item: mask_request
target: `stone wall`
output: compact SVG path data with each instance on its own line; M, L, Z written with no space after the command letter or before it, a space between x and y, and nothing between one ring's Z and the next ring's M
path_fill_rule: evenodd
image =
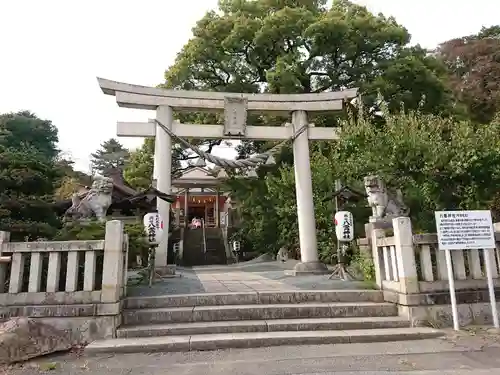
M410 218L402 217L393 219L392 228L393 236L387 238L385 229L372 229L369 240L376 272L376 283L383 291L385 301L397 303L401 315L409 318L416 325L428 325L444 327L453 325L445 255L438 247L437 234L413 234ZM460 325L479 324L488 324L492 322L491 308L488 293L483 250L455 251L451 253ZM486 250L491 252L494 283L496 294L500 296L500 253L499 249L500 233L496 233L498 248Z
M0 281L0 320L6 321L10 318L20 316L33 318L65 330L74 343L85 343L101 338L115 337L117 328L121 322L122 301L126 293L126 279L128 240L123 231L123 222L114 220L107 222L105 239L98 241L34 242L13 243L8 242L8 234L2 233L0 245L0 256L10 257L10 264L0 263L0 273L3 277Z

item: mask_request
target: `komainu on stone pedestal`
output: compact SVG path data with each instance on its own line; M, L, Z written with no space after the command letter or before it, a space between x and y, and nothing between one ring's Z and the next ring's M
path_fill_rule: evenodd
M111 178L98 176L95 177L91 188L84 198L80 199L77 194L74 194L72 198L72 206L65 212L65 219L74 220L89 219L95 216L100 221L105 221L107 211L112 202L113 181Z
M281 247L283 248L280 248L277 254L276 259L278 261L284 262L288 261L289 257L289 251L285 247Z
M390 219L401 216L408 216L409 212L408 207L404 204L401 191L397 189L395 193L389 192L383 180L378 175L371 175L364 178L364 185L367 196L368 204L372 209L372 215L370 218L370 222L375 222Z
M22 317L16 317L0 325L0 364L12 363L29 360L29 359L52 353L71 349L72 345L69 336L66 332L59 330L52 326L33 319Z

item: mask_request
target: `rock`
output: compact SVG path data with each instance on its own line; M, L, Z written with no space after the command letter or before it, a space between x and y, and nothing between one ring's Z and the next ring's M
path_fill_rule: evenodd
M11 363L23 361L36 357L60 351L68 350L72 347L71 342L67 333L52 326L33 319L22 317L15 317L4 323L0 324L0 363Z

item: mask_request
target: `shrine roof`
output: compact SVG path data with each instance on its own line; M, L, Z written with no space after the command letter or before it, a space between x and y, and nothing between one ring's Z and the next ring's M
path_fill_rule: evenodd
M201 167L195 166L190 166L179 176L172 180L172 186L180 188L193 187L214 187L220 185L226 177L221 174L217 169L209 169Z

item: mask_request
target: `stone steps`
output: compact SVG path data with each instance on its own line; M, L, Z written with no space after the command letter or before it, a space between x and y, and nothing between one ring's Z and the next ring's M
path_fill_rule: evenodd
M350 343L359 343L395 341L422 339L428 339L442 336L442 332L429 328L382 328L378 329L338 331L290 331L262 332L197 335L163 336L156 337L124 338L96 341L88 345L85 350L87 354L112 353L161 352L188 351L215 350L219 349L238 348L265 347L285 345L304 345Z
M220 229L210 228L215 230L210 232L210 236L207 230L206 236L207 254L204 250L203 239L203 233L201 229L189 230L185 231L184 236L184 247L182 264L185 266L193 266L217 264L222 265L227 264L226 256L223 242L221 240L221 233Z
M131 325L165 323L177 323L223 321L254 320L283 319L315 317L331 318L336 317L396 316L397 310L396 305L388 303L358 302L360 303L310 303L276 304L230 305L163 308L128 310L124 310L122 317L124 325Z
M384 302L382 292L372 290L325 290L301 291L278 291L173 295L127 298L124 302L125 309L122 314L122 325L118 330L116 339L95 341L86 348L89 353L110 352L140 352L206 350L230 348L261 347L283 345L377 342L431 338L441 335L439 331L427 328L410 328L409 321L399 317L396 305Z
M383 292L376 290L302 290L298 291L273 291L251 292L208 293L198 294L170 295L146 297L130 297L124 300L124 305L126 309L140 309L170 307L182 307L232 305L273 304L282 304L316 302L341 302L345 303L350 302L383 302Z
M406 328L410 326L408 320L398 317L359 317L337 318L312 318L257 320L204 322L161 324L150 325L126 326L118 330L117 335L120 338L153 337L160 336L193 335L231 333L266 332L289 331L307 331L348 330L359 330L389 328Z

